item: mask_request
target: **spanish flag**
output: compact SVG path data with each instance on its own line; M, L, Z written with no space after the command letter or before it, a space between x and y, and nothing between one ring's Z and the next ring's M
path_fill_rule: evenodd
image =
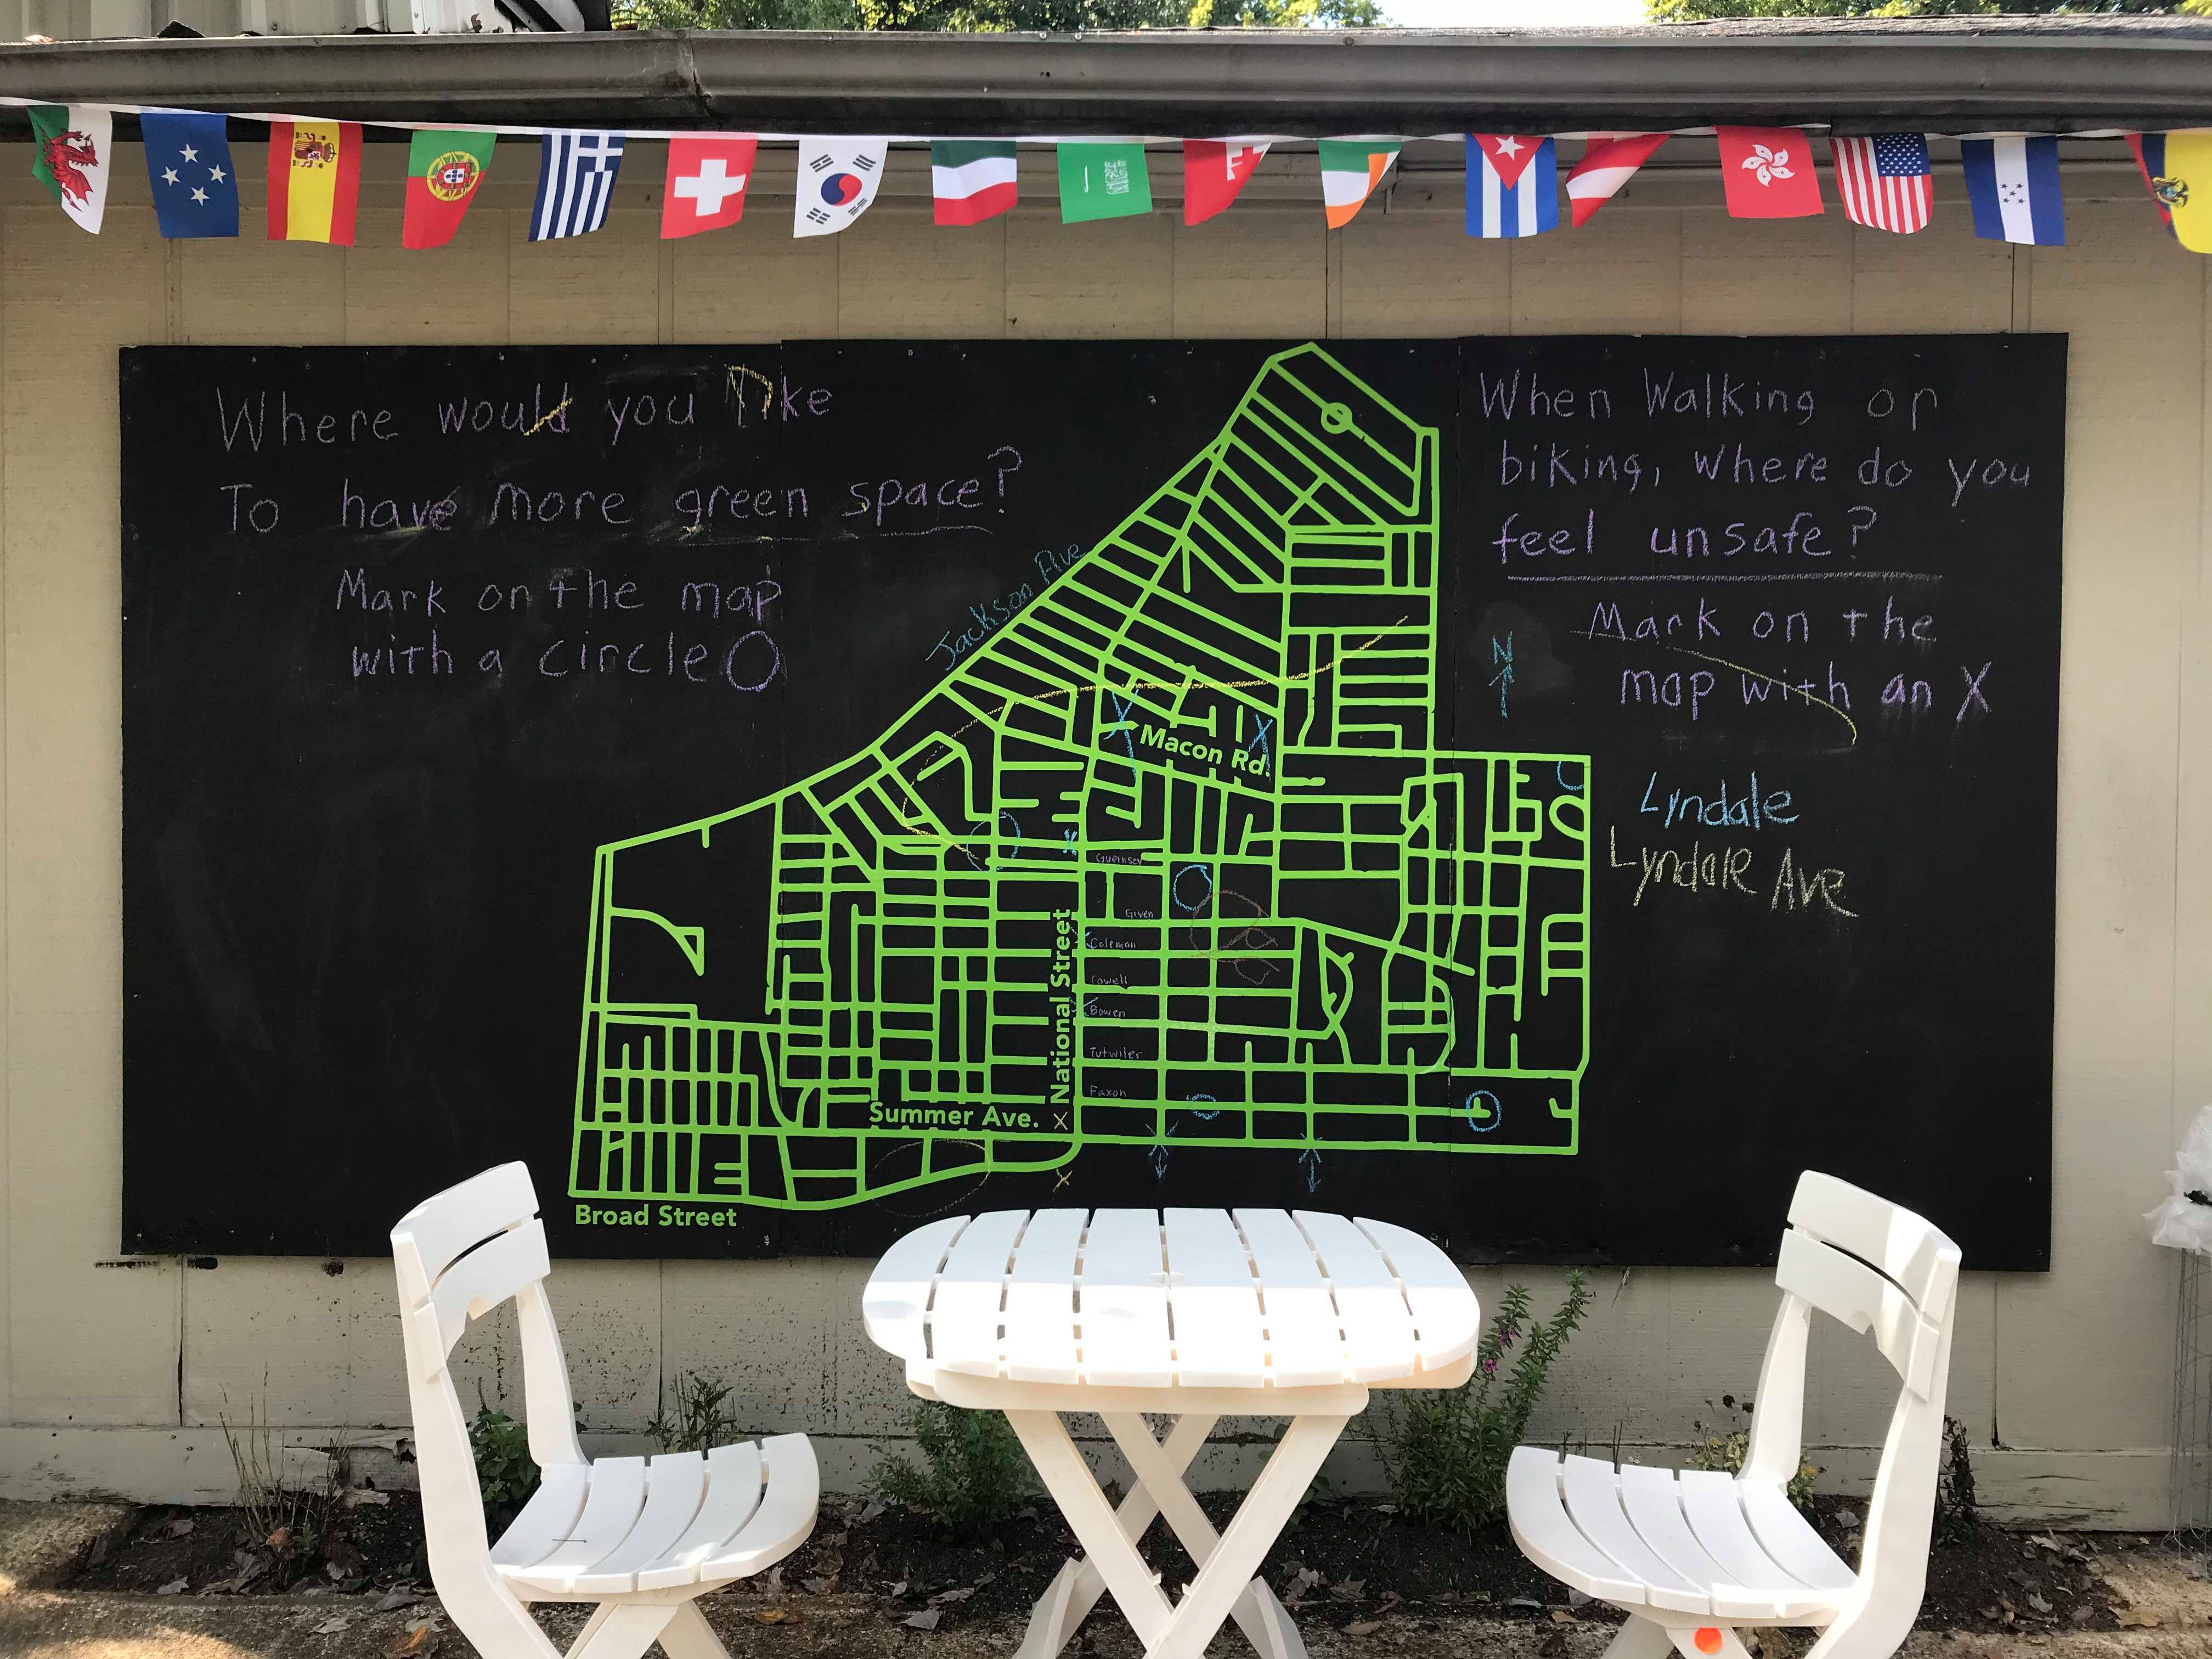
M267 217L269 240L313 241L351 246L354 240L362 138L359 124L348 122L271 123L268 172Z

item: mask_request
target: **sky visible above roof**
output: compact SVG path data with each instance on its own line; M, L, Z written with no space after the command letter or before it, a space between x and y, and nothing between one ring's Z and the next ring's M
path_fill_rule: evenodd
M1408 27L1553 27L1634 24L1646 21L1644 0L1383 0L1383 11L1392 23Z

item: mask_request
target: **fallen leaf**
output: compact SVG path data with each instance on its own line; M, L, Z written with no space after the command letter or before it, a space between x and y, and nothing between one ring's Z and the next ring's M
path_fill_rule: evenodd
M858 1524L866 1524L881 1516L884 1511L884 1506L881 1502L871 1500L860 1511L858 1517Z
M1550 1610L1550 1619L1554 1625L1565 1625L1574 1623L1573 1613L1569 1609L1555 1607Z
M434 1626L428 1622L412 1626L404 1637L390 1650L395 1659L416 1659L434 1650L435 1640Z
M1360 1578L1340 1581L1329 1586L1329 1595L1340 1601L1355 1601L1363 1599L1366 1580Z
M161 1585L156 1590L156 1595L166 1595L181 1594L189 1588L189 1577L181 1577Z
M353 1620L348 1616L334 1616L326 1619L314 1628L313 1633L318 1635L327 1635L338 1633L349 1628Z
M2087 1623L2094 1615L2094 1607L2084 1605L2075 1607L2069 1613L2069 1620L2077 1625Z
M163 1528L163 1535L169 1538L179 1538L191 1534L196 1528L195 1519L185 1517L173 1520Z
M1586 1594L1571 1587L1567 1589L1568 1603L1570 1607L1577 1609L1589 1604L1594 1598Z
M896 1599L907 1594L909 1588L909 1581L902 1579L892 1585L887 1594L892 1599Z
M790 1615L787 1609L778 1607L757 1609L752 1615L756 1621L766 1625L775 1625L787 1621Z
M2120 1610L2117 1615L2117 1624L2123 1628L2155 1628L2162 1624L2160 1614L2144 1609L2130 1607Z
M900 1621L905 1626L927 1632L936 1628L941 1617L941 1611L934 1606L908 1615Z
M382 1613L398 1610L420 1602L423 1598L419 1592L399 1586L393 1586L386 1590L370 1608L372 1613Z
M2062 1547L2054 1535L2045 1534L2031 1534L2027 1540L2030 1544L2057 1554L2062 1551Z
M388 1506L392 1497L388 1492L372 1488L350 1488L343 1494L343 1506L349 1510L364 1506Z
M1542 1604L1534 1598L1526 1596L1515 1596L1508 1599L1503 1605L1510 1609L1523 1609L1532 1612L1541 1611Z
M932 1605L955 1603L972 1596L975 1592L976 1586L970 1585L945 1590L928 1598Z
M2053 1604L2039 1593L2032 1591L2027 1600L2031 1608L2039 1614L2048 1615L2054 1612L2055 1608Z
M828 1594L831 1588L830 1581L822 1577L809 1577L801 1581L803 1587L811 1594L819 1595Z
M1349 1636L1358 1637L1370 1634L1382 1627L1383 1621L1380 1620L1362 1620L1349 1624L1344 1627L1344 1633Z
M264 1540L265 1547L281 1553L289 1548L293 1535L291 1528L288 1525L277 1527Z

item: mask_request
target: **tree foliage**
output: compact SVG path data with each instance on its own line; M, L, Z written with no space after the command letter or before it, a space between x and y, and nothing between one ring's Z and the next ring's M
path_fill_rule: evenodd
M2033 13L2113 14L2191 14L2212 16L2212 0L1645 0L1651 19L1665 22L1744 19L1835 16L1881 18Z
M614 0L612 16L617 25L647 29L799 29L1091 32L1183 26L1297 27L1370 27L1385 22L1378 0Z

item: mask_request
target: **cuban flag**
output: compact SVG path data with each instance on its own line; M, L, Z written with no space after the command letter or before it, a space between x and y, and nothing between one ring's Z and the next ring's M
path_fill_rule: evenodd
M623 154L625 139L618 133L595 131L557 130L546 132L542 139L541 165L528 240L538 241L586 234L603 227Z
M1962 140L1960 150L1977 238L2021 244L2063 246L2064 236L2057 143L2056 137L2011 135L1989 139Z
M1554 141L1548 137L1538 139L1505 135L1471 134L1467 136L1466 234L1486 238L1530 236L1556 228L1559 221L1558 187Z

